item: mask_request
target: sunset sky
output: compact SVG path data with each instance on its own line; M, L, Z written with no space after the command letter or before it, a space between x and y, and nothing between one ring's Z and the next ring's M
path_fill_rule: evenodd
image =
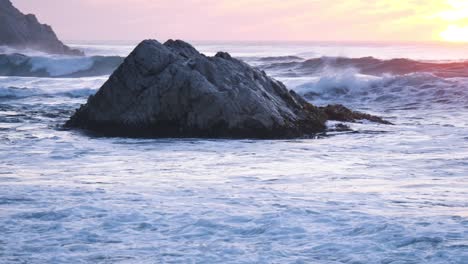
M468 0L286 0L111 0L11 0L14 4L24 12L36 14L43 23L51 24L62 39L69 40L138 40L146 38L166 39L171 38L180 38L188 40L255 41L389 41L397 42L414 41L447 41L468 42Z

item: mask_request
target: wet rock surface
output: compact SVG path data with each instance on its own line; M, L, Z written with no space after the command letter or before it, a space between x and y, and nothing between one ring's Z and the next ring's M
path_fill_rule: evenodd
M228 53L220 52L213 57L208 57L200 53L186 42L169 40L164 45L154 40L146 40L139 44L96 94L71 117L65 126L85 129L112 136L165 137L243 138L291 138L307 136L325 129L326 116L320 109L306 102L302 97L290 91L280 82L268 77L264 72L251 67L242 61L232 58Z
M333 120L351 122L364 119L385 124L387 122L377 117L352 111L340 105L329 106L322 108L314 106L293 91L289 91L282 83L267 76L265 72L256 69L224 52L219 52L213 57L208 57L200 53L189 44L179 40L170 40L163 44L155 40L146 40L139 44L95 95L90 97L85 105L81 106L64 126L71 128L80 128L107 136L153 137L247 138L257 138L270 139L306 137L326 130L326 120Z
M324 113L327 117L328 120L331 120L345 122L356 122L362 120L367 120L376 123L391 125L392 123L383 119L380 117L360 112L351 110L342 105L339 104L329 105L325 107L319 107Z

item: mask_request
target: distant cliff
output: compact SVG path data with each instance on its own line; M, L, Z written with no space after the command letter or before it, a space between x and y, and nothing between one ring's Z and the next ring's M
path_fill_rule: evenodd
M40 24L35 15L31 14L25 15L15 8L9 0L0 0L0 45L8 46L21 49L29 48L44 52L53 54L76 55L85 55L82 51L72 49L61 42L49 25Z

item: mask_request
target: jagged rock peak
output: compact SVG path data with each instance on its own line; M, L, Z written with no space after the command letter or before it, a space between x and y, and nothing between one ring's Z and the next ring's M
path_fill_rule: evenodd
M193 46L188 43L185 42L180 40L174 40L170 39L164 43L164 45L176 53L183 56L187 58L201 55Z
M269 77L264 73L225 53L218 53L218 56L210 57L201 54L189 44L179 40L170 40L163 44L155 40L145 40L139 44L95 95L73 115L67 123L68 127L82 128L106 135L127 136L162 137L246 138L290 138L307 136L324 130L326 118L322 111L308 103L298 95L287 90L283 84Z

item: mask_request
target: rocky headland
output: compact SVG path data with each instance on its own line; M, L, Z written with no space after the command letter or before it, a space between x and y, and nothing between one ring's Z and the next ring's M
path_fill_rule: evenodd
M12 47L18 49L31 49L47 53L54 54L80 56L85 54L82 51L70 48L62 43L49 25L41 24L34 14L24 14L14 7L10 0L0 0L0 45Z

